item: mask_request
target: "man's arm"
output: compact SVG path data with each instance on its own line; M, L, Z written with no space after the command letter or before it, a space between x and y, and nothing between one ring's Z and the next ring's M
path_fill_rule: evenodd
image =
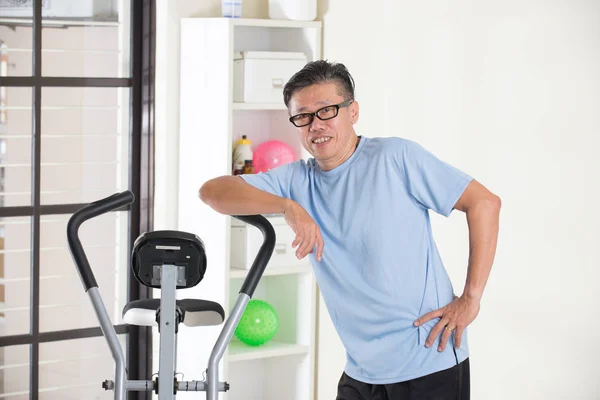
M227 215L247 215L279 213L284 214L290 205L291 200L261 190L247 183L238 176L222 176L208 181L202 185L199 191L199 196L202 201L218 212Z
M481 299L495 256L499 227L499 216L501 205L501 199L492 193L477 181L472 181L456 204L455 209L465 212L469 229L469 257L466 283L463 291L464 295L478 301Z
M426 314L415 321L416 327L433 318L442 318L431 331L426 343L426 347L430 347L443 329L443 332L438 350L443 351L452 332L456 330L454 339L456 348L460 346L463 331L476 317L480 308L480 303L492 266L496 251L501 203L500 198L491 192L477 181L472 180L467 187L453 208L466 213L469 230L469 244L470 248L466 283L462 296L457 298L445 307Z
M313 252L316 245L316 259L321 262L322 252L324 246L319 227L305 210L297 203L292 200L275 195L259 189L249 184L237 176L222 176L208 181L202 185L199 191L199 198L217 212L228 215L282 214L283 214L288 225L292 228L296 235L295 239L292 243L292 247L296 248L296 255L298 259L302 259L308 254Z

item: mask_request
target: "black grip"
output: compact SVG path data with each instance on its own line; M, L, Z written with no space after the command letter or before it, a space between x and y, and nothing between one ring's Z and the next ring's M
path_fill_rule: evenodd
M84 250L81 244L78 234L79 227L87 220L131 204L135 199L134 194L130 191L124 191L91 203L85 206L73 214L70 218L67 225L67 238L71 254L77 268L86 292L93 287L97 287L97 283Z
M252 215L248 216L233 216L236 218L257 228L262 232L264 239L248 274L241 288L239 293L245 293L251 298L255 290L274 251L276 239L276 234L271 224L266 218L261 215Z

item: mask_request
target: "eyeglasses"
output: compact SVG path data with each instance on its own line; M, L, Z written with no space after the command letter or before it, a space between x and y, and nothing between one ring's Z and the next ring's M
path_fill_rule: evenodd
M336 105L330 105L322 108L313 113L303 113L295 115L289 118L290 122L297 127L301 127L309 125L313 122L315 116L322 120L327 120L335 118L338 114L340 108L349 106L354 100L348 100Z

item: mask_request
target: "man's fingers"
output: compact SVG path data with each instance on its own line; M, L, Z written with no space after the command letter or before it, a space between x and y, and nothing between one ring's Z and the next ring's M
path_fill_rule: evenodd
M292 248L294 248L300 244L301 242L301 236L298 232L293 242L292 243Z
M437 323L431 331L426 341L426 347L430 347L434 342L448 322L449 321L441 319L438 323Z
M443 311L442 309L438 309L425 314L416 320L414 323L415 326L419 326L428 321L432 319L441 317L443 315Z
M438 347L438 351L443 351L447 345L448 341L451 336L454 329L451 325L452 324L449 324L444 327L440 343Z
M315 239L313 238L309 237L304 240L303 241L299 247L296 253L297 259L302 259L303 258L313 250Z
M460 348L462 336L464 329L465 328L458 328L457 326L454 337L455 348Z
M316 247L316 256L318 261L321 261L322 256L322 252L324 245L322 237L321 237L319 228L316 226L297 230L295 239L292 243L292 248L296 248L296 258L301 259L307 255L314 252Z
M324 247L324 243L321 235L319 231L318 233L316 245L317 246L316 253L316 260L320 262L322 258L323 249Z
M296 251L296 256L299 260L303 258L311 251L314 246L314 239L313 235L310 231L310 229L303 229L301 237L301 241Z

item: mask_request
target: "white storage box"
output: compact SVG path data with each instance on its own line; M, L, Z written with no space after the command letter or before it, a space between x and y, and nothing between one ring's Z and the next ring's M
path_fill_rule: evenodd
M283 87L292 76L306 65L307 59L305 53L285 52L246 51L234 53L234 95L234 102L259 103L283 103Z
M231 233L231 247L230 262L232 268L249 270L263 242L263 236L260 230L237 219L232 218ZM296 266L309 264L308 256L299 260L295 255L296 250L291 245L296 235L286 222L283 217L273 217L268 219L271 223L274 229L276 236L276 242L273 254L266 268L279 268Z

